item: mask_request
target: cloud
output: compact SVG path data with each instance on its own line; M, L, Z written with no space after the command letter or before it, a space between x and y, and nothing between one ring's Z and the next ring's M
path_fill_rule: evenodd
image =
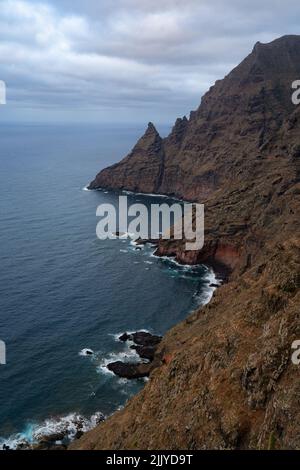
M286 33L297 33L296 19L299 15L300 6L295 0L287 0L284 5L276 0L254 1L232 0L184 0L162 0L158 3L147 0L79 0L2 0L0 11L0 78L6 81L8 89L8 105L18 113L22 107L34 110L39 109L39 117L46 116L48 108L60 112L73 110L87 120L90 110L98 111L101 120L117 120L121 114L137 121L148 119L172 121L178 115L184 114L199 104L201 94L217 79L221 78L249 52L256 41L266 42Z

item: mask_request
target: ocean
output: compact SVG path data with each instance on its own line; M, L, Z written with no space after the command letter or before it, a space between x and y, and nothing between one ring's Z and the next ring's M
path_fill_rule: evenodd
M108 371L104 365L113 360L132 358L134 352L116 339L120 333L142 329L162 335L199 305L208 301L213 290L209 287L214 275L204 266L194 267L178 266L171 260L154 258L151 246L139 251L126 239L99 241L96 236L96 207L103 202L117 204L118 195L112 192L82 190L101 168L115 162L128 153L144 129L137 128L68 125L1 125L0 129L0 184L1 190L0 209L1 217L0 252L0 340L5 341L7 350L7 364L0 367L0 446L5 442L13 447L23 439L32 441L38 433L55 431L60 423L67 423L72 438L74 420L81 416L86 430L92 427L100 413L106 416L125 404L128 399L145 385L145 380L128 381L119 379ZM160 203L162 198L140 195L128 195L129 202ZM96 354L87 358L81 351L90 347Z

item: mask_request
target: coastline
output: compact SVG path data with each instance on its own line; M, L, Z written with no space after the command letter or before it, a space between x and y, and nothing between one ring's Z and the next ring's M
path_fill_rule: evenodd
M80 438L85 434L94 429L101 423L112 416L120 410L119 406L108 416L104 416L101 411L96 411L89 417L84 416L76 412L71 412L67 415L63 416L50 416L42 422L38 422L32 421L22 432L13 434L7 438L0 438L0 451L8 446L10 450L64 450L71 446ZM217 288L226 282L225 271L221 270L219 265L214 271L211 266L203 264L207 271L207 287L202 293L202 300L198 308L204 307L210 302ZM174 267L190 269L201 265L182 264L176 261L176 259L169 256L161 256L155 255L155 249L149 256L163 260L165 259L174 264ZM170 198L167 195L151 195L154 197L161 197ZM192 311L186 311L186 318L194 312ZM146 194L132 193L130 194L137 195L150 196ZM85 189L89 192L94 190ZM67 438L68 444L64 443ZM145 385L148 383L145 379Z
M108 416L104 416L101 411L96 411L89 417L83 416L76 412L70 412L67 416L50 417L41 423L32 422L23 432L17 433L5 438L0 438L0 453L7 445L11 451L17 451L32 450L36 451L45 450L56 450L61 451L70 449L86 434L94 430L100 425L120 411L123 407L118 407ZM207 274L209 283L208 287L204 293L205 299L196 309L203 308L211 302L217 289L223 285L223 279L208 266L208 272ZM194 310L187 312L186 322L188 317L194 314ZM139 392L133 396L128 400L131 401ZM145 388L149 379L145 380ZM189 264L185 267L191 267ZM158 362L158 368L161 362ZM113 336L120 336L121 334Z
M162 198L173 200L179 202L188 203L192 205L193 201L187 200L173 196L165 194L151 193L140 192L136 192L124 189L116 190L118 189L102 188L89 188L87 184L86 186L81 189L84 191L92 191L90 192L96 191L108 193L110 192L117 193L122 193L126 195L140 196Z
M80 193L81 182L89 179L90 167L82 167L82 155L90 155L90 141L96 153L90 162L93 167L99 162L98 149L91 135L70 135L72 143L64 153L59 135L45 134L49 140L43 141L24 134L24 144L13 133L3 147L10 162L12 151L20 158L3 179L4 194L8 195L4 230L8 256L3 258L4 288L15 295L4 296L4 336L14 332L14 348L10 348L12 369L4 368L1 415L3 435L22 428L28 417L44 420L37 428L30 421L27 431L39 439L38 444L22 442L18 449L61 450L189 450L294 450L300 448L299 376L292 350L299 337L300 273L300 147L299 143L300 107L291 102L291 84L300 74L300 36L288 35L266 44L257 42L249 55L221 80L217 81L201 99L200 105L188 118L178 119L169 135L162 138L152 123L128 155L119 162L103 169L83 191L100 191L105 194ZM140 239L127 250L126 240L98 243L94 236L95 215L88 208L104 201L117 205L119 194L128 194L128 200L145 202L149 206L160 198L183 202L205 201L205 244L201 250L186 251L186 240L165 239L155 229L158 242ZM156 364L140 373L147 384L125 381L121 369L108 369L122 361L131 364L127 351L141 359L145 344L134 341L144 327L162 338L144 359ZM24 244L19 243L11 208L21 207L24 199L30 202L24 218ZM124 327L132 337L117 345L114 333ZM57 410L63 415L55 420L65 425L63 430L44 416ZM30 154L26 175L31 171L33 184L29 185L23 167L25 148ZM99 166L113 156L102 147ZM74 237L68 237L76 224L75 213L80 225ZM50 160L40 157L42 142ZM121 238L114 223L109 234ZM73 172L77 189L67 184ZM102 406L104 415L90 415ZM83 414L64 415L79 408ZM109 145L118 141L109 132ZM58 219L55 232L49 224ZM148 255L162 260L150 263ZM183 195L186 201L167 194ZM104 369L101 377L97 376L100 366ZM90 360L78 356L94 355ZM219 289L219 277L225 280ZM50 167L53 185L49 184Z
M231 274L232 270L231 266L228 265L211 257L203 263L199 262L184 263L177 259L176 256L165 254L167 255L161 255L155 250L153 254L155 257L162 258L170 259L176 264L180 266L190 266L205 265L209 267L219 276L223 283L227 283ZM191 204L195 203L195 201L189 201L165 194L147 193L129 191L124 189L120 190L116 190L107 188L88 189L88 185L83 188L83 191L93 192L96 191L100 191L109 194L110 192L114 194L118 193L129 194L135 196L155 197L159 198L163 198L173 200L179 202ZM142 240L143 244L152 243L152 240ZM155 240L157 243L156 249L159 244L159 239Z
M163 337L162 345L156 353L157 359L157 365L152 371L142 390L130 398L124 407L117 409L101 423L91 430L89 430L78 439L71 442L70 443L67 450L84 450L93 449L93 447L86 446L85 438L89 441L91 433L99 431L101 436L101 426L106 424L108 420L115 419L119 420L119 413L133 402L143 393L147 393L147 388L151 383L151 375L164 366L164 364L168 365L171 360L172 354L167 353L163 342L168 340L168 336L181 325L193 323L195 315L197 317L200 311L206 308L210 309L210 306L213 302L216 293L222 285L229 283L229 276L228 274L231 270L225 266L219 263L215 263L216 272L210 265L205 265L208 271L207 275L207 279L209 282L206 299L199 306L193 310L188 312L186 318L175 325L169 330L166 333ZM181 267L191 268L196 265L183 265L170 257L164 257L158 256L153 254L151 255L161 259L165 258Z
M215 292L224 284L222 283L228 282L228 278L223 277L221 278L220 276L228 273L228 270L223 268L221 271L219 266L219 274L212 269L211 267L207 266L209 279L208 279L210 283L208 287L207 295L206 299L198 306L196 310L188 312L186 319L182 322L188 322L189 317L193 317L199 309L209 306L214 297ZM80 441L85 435L89 435L90 432L92 432L98 428L99 424L92 429L87 431L78 439L71 441L68 447L68 450L78 450L77 445L80 445ZM151 379L151 374L155 371L157 367L161 367L162 363L168 359L162 356L160 351L158 351L157 356L157 366L152 369L150 376L145 382L145 385L142 390L145 390L148 384ZM121 411L123 407L121 409L119 408L112 412L110 416L106 417L100 425L105 423L107 420L112 418L118 414ZM140 394L140 392L138 392L128 400L125 406L126 406ZM172 330L178 326L182 321L177 325L176 325L169 330L163 338ZM174 260L173 260L175 264L177 264L180 266L193 267L190 265L181 265ZM163 258L158 256L157 256L157 258Z

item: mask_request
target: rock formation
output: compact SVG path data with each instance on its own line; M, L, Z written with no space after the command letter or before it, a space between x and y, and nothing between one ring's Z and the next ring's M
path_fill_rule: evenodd
M151 373L149 383L126 407L72 445L79 449L300 449L300 368L291 362L291 343L300 337L300 107L291 104L292 82L300 78L300 36L286 36L268 44L257 43L249 56L222 80L217 82L202 99L201 106L186 119L178 120L167 139L161 139L152 124L128 157L120 163L101 172L90 187L121 188L146 192L166 193L189 200L205 202L206 211L205 246L201 252L185 252L183 242L172 240L159 242L157 254L176 256L179 261L187 263L223 263L231 269L230 281L218 289L209 305L196 311L183 322L168 332L159 345L156 354L162 358L161 365Z
M152 123L149 123L146 131L144 135L138 142L132 151L122 162L102 171L88 187L90 189L96 189L100 187L104 187L114 189L125 189L133 191L137 191L141 188L139 179L143 180L142 188L144 192L157 192L160 186L160 182L163 174L164 160L164 154L163 141Z
M131 334L125 333L118 339L123 342L130 341L134 343L130 348L135 350L140 357L140 358L145 359L150 362L133 362L135 363L129 362L116 361L107 365L108 370L112 371L116 375L122 378L133 379L148 377L153 370L160 365L160 357L155 355L162 337L150 334L149 332L142 331Z

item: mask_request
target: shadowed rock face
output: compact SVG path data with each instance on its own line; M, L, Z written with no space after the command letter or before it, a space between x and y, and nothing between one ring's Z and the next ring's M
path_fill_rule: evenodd
M256 44L251 54L223 80L218 81L204 96L197 111L191 112L189 120L185 118L177 120L170 135L162 140L151 122L146 132L128 156L119 163L102 171L90 185L90 189L97 188L125 189L142 192L159 193L174 195L187 200L201 201L215 192L241 178L241 168L250 157L259 155L262 148L276 135L284 120L294 109L291 99L291 83L300 76L300 59L299 44L300 40L298 36L288 36L267 44Z
M124 189L134 191L138 191L141 189L140 180L143 180L142 188L144 192L157 192L160 185L161 176L163 172L164 160L164 153L163 142L153 124L149 123L146 131L144 135L138 142L130 154L120 163L103 170L89 186L89 189L95 189L102 187L113 189Z
M300 109L291 103L291 83L300 78L300 36L288 36L267 44L256 44L252 53L222 81L218 81L203 98L199 109L192 113L188 121L178 121L170 136L160 142L158 155L163 154L163 173L150 189L194 200L205 202L205 247L199 252L185 252L185 241L167 240L158 242L158 254L176 256L179 261L193 264L199 262L223 263L231 268L229 282L218 289L209 305L196 311L184 321L168 332L159 345L156 353L162 363L150 375L149 383L126 407L73 445L78 449L255 449L261 448L300 449L300 369L291 362L291 344L300 337ZM104 187L106 180L114 188L114 173L125 168L123 184L126 188L126 171L133 170L131 176L140 191L147 190L140 175L136 181L131 156L111 170L104 170L99 180ZM151 159L145 149L145 162Z

